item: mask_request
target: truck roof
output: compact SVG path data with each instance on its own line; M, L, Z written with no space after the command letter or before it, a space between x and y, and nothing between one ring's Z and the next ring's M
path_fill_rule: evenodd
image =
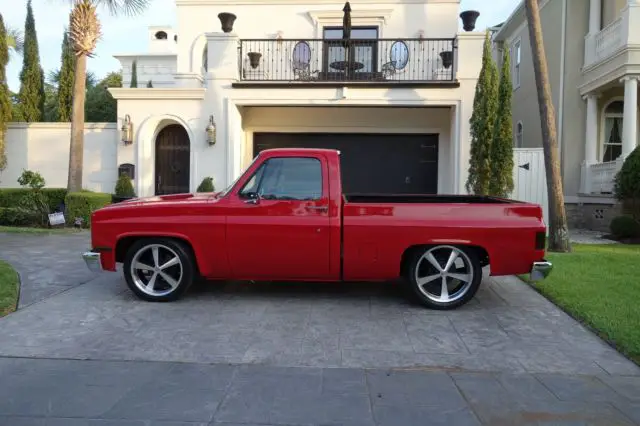
M270 149L261 150L260 154L275 154L279 153L298 154L325 154L340 155L340 151L335 149L317 148L270 148Z

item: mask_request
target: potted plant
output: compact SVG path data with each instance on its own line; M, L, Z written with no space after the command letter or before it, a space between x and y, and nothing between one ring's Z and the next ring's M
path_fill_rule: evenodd
M129 176L127 173L122 173L119 177L116 184L115 189L115 194L112 194L112 203L116 203L132 199L136 197L131 178Z
M215 190L212 177L205 177L197 188L195 192L201 193L214 192Z
M475 28L476 21L480 14L477 10L468 10L460 13L460 17L463 23L463 29L468 32L474 30Z
M249 58L251 67L255 69L259 66L259 62L262 55L258 52L248 52L247 54Z
M444 67L448 69L452 65L453 61L453 52L451 51L443 51L439 53L442 60L443 64Z
M232 31L233 27L233 25L236 19L236 15L232 13L224 12L218 14L218 17L221 23L221 25L223 32L228 33Z

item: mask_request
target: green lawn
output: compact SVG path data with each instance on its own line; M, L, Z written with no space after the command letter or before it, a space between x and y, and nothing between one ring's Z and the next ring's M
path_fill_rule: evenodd
M573 244L573 253L548 253L546 258L554 264L554 269L546 280L534 284L535 288L552 301L574 317L590 327L604 339L609 341L621 352L640 364L640 246L635 246L618 244L612 245L595 245Z
M4 232L9 233L16 233L39 234L49 234L56 233L54 234L65 233L76 233L86 231L71 227L57 228L48 228L24 227L0 226L0 233Z
M3 261L0 261L0 317L4 316L14 311L16 307L18 295L18 277L16 271L7 263Z

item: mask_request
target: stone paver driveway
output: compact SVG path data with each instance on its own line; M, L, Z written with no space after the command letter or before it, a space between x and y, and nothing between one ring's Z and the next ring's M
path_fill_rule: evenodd
M128 291L120 273L108 273L92 280L78 254L88 246L88 234L44 236L0 234L0 258L11 260L24 279L20 311L0 320L0 425L123 425L176 424L381 425L463 425L640 424L640 369L517 279L486 279L474 302L457 311L435 312L410 303L395 286L372 284L199 284L177 303L157 304L139 301ZM155 423L151 420L192 422L196 423Z

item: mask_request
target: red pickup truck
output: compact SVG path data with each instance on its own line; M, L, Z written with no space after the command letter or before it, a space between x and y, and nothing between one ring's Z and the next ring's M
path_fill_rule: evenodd
M394 195L342 194L340 151L317 149L272 149L261 152L241 176L224 191L213 193L186 193L135 199L110 205L94 212L91 217L92 250L82 255L91 270L116 271L116 263L122 263L127 285L139 298L150 301L166 301L178 299L195 279L318 282L357 281L400 281L410 286L419 301L432 309L450 309L463 305L474 296L482 280L483 267L488 266L493 276L531 273L532 280L544 279L553 266L544 259L546 230L540 206L502 198L461 195Z

